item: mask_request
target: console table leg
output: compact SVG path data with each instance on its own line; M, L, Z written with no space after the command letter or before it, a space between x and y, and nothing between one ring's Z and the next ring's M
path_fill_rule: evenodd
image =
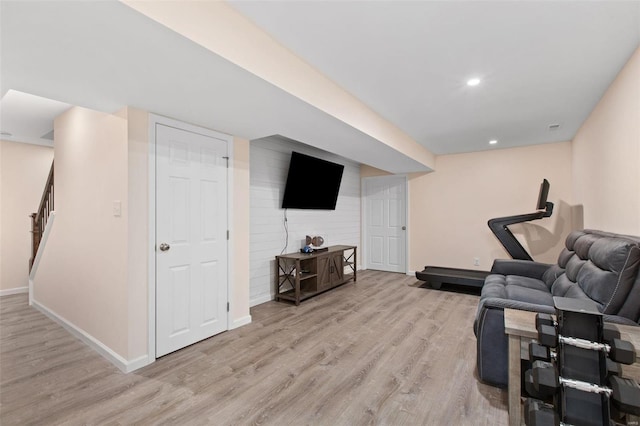
M354 266L353 276L354 278L354 283L357 279L357 249L355 246L353 250L354 260L353 262Z
M301 268L301 264L300 260L296 260L295 267L296 269L295 274L296 272L295 281L295 303L297 307L300 303L300 299L301 293L300 284Z
M278 256L276 256L275 267L275 273L274 271L275 277L274 277L276 289L275 290L275 300L279 302L280 286L280 280L279 276L280 272L280 260Z

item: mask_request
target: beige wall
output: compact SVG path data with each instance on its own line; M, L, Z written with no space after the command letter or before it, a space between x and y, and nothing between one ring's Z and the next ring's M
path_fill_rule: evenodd
M127 280L128 240L127 121L123 118L82 108L74 107L55 120L55 168L56 218L34 279L34 300L97 340L125 359L128 353L128 295ZM116 218L111 211L115 200L122 202L122 215Z
M584 227L636 235L640 235L640 47L633 55L579 130L573 141L573 176L574 200L584 207Z
M439 156L436 161L436 172L412 177L409 182L410 200L410 270L420 270L426 265L431 265L488 270L495 258L510 258L487 226L487 221L492 218L535 212L540 183L544 177L550 181L549 201L554 202L555 208L552 217L509 227L536 261L555 262L568 232L579 224L572 224L571 177L571 142L559 143L472 153ZM480 266L474 266L473 261L476 257L480 259Z
M133 361L146 357L148 342L148 284L149 226L148 193L149 113L132 108L125 108L112 115L75 107L55 120L56 187L56 219L34 280L34 300L103 344L125 361ZM234 261L231 288L231 327L249 322L249 141L237 138L234 142L232 239ZM116 199L122 203L122 216L113 217L113 203Z
M53 148L44 146L7 141L0 141L0 291L27 287L29 270L28 263L31 256L31 220L29 215L37 211L53 158Z
M148 285L149 221L148 199L149 129L148 112L131 108L126 108L123 112L127 120L128 144L128 242L127 280L128 294L128 359L132 360L147 354L148 338Z
M520 225L515 225L510 228L537 261L555 262L569 231L580 226L579 213L576 219L571 200L571 142L461 154L437 156L436 169L433 173L410 175L409 180L409 267L411 271L422 270L425 265L444 266L488 270L495 258L510 258L487 226L487 221L493 218L534 212L540 184L543 178L549 179L551 187L548 199L556 204L552 217ZM361 166L361 177L381 175L386 173L367 166ZM474 266L472 262L476 257L480 259L480 266Z

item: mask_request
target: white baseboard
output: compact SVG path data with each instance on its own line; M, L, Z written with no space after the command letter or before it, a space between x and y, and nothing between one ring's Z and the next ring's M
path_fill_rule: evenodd
M127 362L125 373L128 373L136 370L146 366L156 361L154 360L149 360L149 359L148 355L143 355L139 357Z
M34 289L34 283L32 278L29 278L29 283L27 293L28 291L28 305L31 306L33 305Z
M18 287L9 289L1 290L0 291L0 297L5 296L17 294L28 293L29 291L29 287L27 286L23 286L25 287Z
M410 271L412 270L408 271L407 270L406 275L411 276L415 276L415 272L417 271Z
M59 315L42 305L37 300L32 300L32 306L39 310L48 317L59 324L77 338L100 354L123 372L127 373L150 364L147 354L132 360L128 361L98 340Z
M259 297L251 299L250 302L250 307L251 307L274 300L274 296L270 295L264 295Z
M251 315L248 315L232 321L230 325L229 330L235 329L240 327L251 323L252 319Z

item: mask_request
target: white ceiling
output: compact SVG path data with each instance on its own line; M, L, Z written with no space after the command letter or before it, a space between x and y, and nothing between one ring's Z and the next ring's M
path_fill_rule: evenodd
M0 86L2 97L10 89L96 110L113 113L126 105L249 139L279 135L317 147L353 160L396 173L429 170L426 166L287 93L116 1L68 1L16 2L0 1L1 80Z
M488 149L487 140L499 139L498 148L571 139L579 127L640 42L640 2L311 2L241 2L231 3L273 37L437 154ZM391 172L423 171L426 167L197 45L118 2L1 2L0 7L1 89L4 127L5 96L12 89L110 113L128 105L250 139L279 134ZM475 75L483 79L479 87L467 88L464 81ZM562 123L560 130L548 132L548 124Z
M0 101L0 123L2 123L2 139L48 146L53 146L53 119L69 109L72 105L33 95L13 90L9 90Z
M231 1L233 6L284 45L402 129L434 153L442 154L489 149L488 140L498 139L498 148L570 140L591 111L640 42L640 1L540 1L536 2L502 1L268 1ZM469 88L465 82L472 77L481 78L481 85ZM548 131L549 124L561 124L560 130Z

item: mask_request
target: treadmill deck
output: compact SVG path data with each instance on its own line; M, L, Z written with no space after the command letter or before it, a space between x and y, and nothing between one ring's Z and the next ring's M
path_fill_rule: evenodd
M416 272L416 276L419 280L429 282L434 289L439 289L443 283L449 284L470 286L475 287L482 287L485 279L491 272L485 271L452 268L442 267L426 266L424 270L420 272Z

